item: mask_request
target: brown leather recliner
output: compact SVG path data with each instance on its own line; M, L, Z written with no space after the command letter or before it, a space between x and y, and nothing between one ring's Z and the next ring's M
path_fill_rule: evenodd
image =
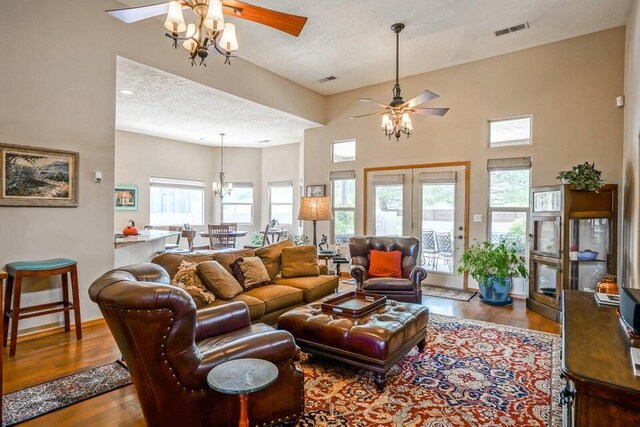
M148 263L129 266L110 271L96 280L89 289L90 298L98 304L130 371L147 424L151 426L229 426L238 424L239 400L237 396L221 394L210 389L205 378L211 369L224 361L248 357L269 360L277 366L279 375L275 383L263 390L249 395L249 414L252 425L283 423L294 426L304 410L304 386L303 372L294 362L298 349L291 334L262 324L251 325L247 306L242 301L197 311L193 301L186 292L169 284L169 276L161 266Z
M384 295L393 300L420 304L422 300L421 282L428 276L426 270L416 264L420 253L420 241L413 237L384 237L362 236L349 238L349 248L352 261L351 274L356 281L357 289L372 293ZM402 278L384 277L375 277L369 278L368 274L369 266L369 250L388 251L402 251L402 262L401 266Z

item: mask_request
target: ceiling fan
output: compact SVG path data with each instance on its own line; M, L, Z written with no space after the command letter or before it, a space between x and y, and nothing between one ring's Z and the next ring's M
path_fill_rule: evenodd
M359 101L373 103L384 109L382 112L372 113L350 117L353 119L375 115L382 116L382 120L381 127L385 134L390 140L393 135L397 142L404 133L408 139L412 133L413 127L411 120L411 114L425 115L444 116L450 108L420 108L418 106L428 101L438 98L440 96L430 91L425 90L414 98L405 102L401 95L401 90L399 82L399 34L406 26L401 23L396 23L391 26L391 30L396 34L396 77L392 101L387 105L370 98L360 98Z
M233 53L238 49L238 44L235 31L235 25L231 23L225 23L224 15L230 16L258 23L281 31L296 37L300 35L308 17L293 15L233 0L183 0L181 1L171 1L143 6L107 10L106 13L126 23L132 23L165 14L167 15L164 25L168 31L165 35L173 40L173 46L177 49L179 41L189 51L192 66L199 59L199 65L206 65L204 62L212 48L225 57L225 63L229 63ZM187 25L182 9L191 10L195 15L195 21Z

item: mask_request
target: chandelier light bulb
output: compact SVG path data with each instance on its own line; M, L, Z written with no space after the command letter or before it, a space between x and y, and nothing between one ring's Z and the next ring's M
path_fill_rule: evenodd
M184 32L187 28L182 11L182 4L177 1L169 1L169 7L167 17L165 21L164 26L167 30L173 33L179 33Z
M236 36L235 24L228 23L224 26L224 30L219 42L219 46L224 50L228 52L232 52L237 50L239 46Z
M392 126L391 120L389 114L383 114L382 118L381 127L385 129L390 128L388 127Z
M187 28L186 35L187 39L183 43L183 47L189 51L193 51L197 46L197 42L193 39L198 39L199 37L198 31L195 24L189 24Z
M401 120L403 125L405 125L408 123L410 124L411 122L410 115L408 112L404 112L402 115L402 120Z
M225 27L225 25L222 8L222 4L220 0L210 0L206 16L204 20L204 26L210 30L215 32L222 31Z

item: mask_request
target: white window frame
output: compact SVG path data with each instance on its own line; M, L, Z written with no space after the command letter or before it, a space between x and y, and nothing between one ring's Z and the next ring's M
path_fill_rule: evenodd
M490 120L487 121L487 147L492 149L508 147L528 146L533 144L533 115L529 114L530 115L523 115ZM497 122L502 122L514 120L522 119L527 117L529 120L529 136L528 140L525 139L521 140L515 140L505 141L498 143L492 145L491 140L491 124ZM522 143L522 141L528 141L527 143Z
M487 237L486 241L491 242L492 224L492 212L516 212L525 214L525 239L529 231L529 226L530 198L527 197L527 207L491 207L491 172L502 170L529 170L529 191L531 188L532 169L530 157L522 157L524 158L504 159L491 159L488 161L487 174ZM525 240L525 253L523 254L527 260L529 250ZM490 165L493 161L495 165ZM528 162L528 166L524 165Z
M222 223L226 223L228 222L224 216L224 209L225 205L230 206L244 206L248 205L251 207L250 220L249 222L238 222L238 224L247 225L254 225L254 209L255 195L254 186L252 182L233 182L232 185L232 191L239 188L250 188L252 193L252 201L249 203L245 203L229 202L228 196L222 199L222 208L221 213Z
M330 159L330 163L344 163L356 161L357 157L357 144L356 139L345 139L347 140L343 140L335 141L331 142ZM349 160L340 160L336 161L334 157L334 148L336 144L347 143L349 142L353 142L355 147L354 158Z
M206 221L205 213L206 205L205 181L172 178L150 177L149 181L150 191L152 187L169 188L196 189L202 191L202 224L189 224L191 225L202 226ZM183 225L181 224L155 224L151 222L151 210L152 206L151 199L151 190L149 196L149 225L156 226Z
M280 225L285 226L293 226L294 218L293 206L294 208L293 181L279 181L277 182L268 182L268 190L269 213L269 220L273 219L272 207L275 205L283 206L286 205L291 205L292 220L291 223L285 223L279 222ZM271 192L272 188L281 188L284 187L290 187L292 191L291 203L272 203L272 197Z
M336 193L335 188L335 183L338 181L354 181L354 201L357 196L357 189L355 171L342 171L340 172L331 172L330 176L331 186L331 196L333 215L336 219L336 212L353 212L354 220L354 236L355 234L355 213L356 209L354 202L354 207L336 207L335 198ZM333 220L330 232L331 232L331 241L336 245L335 220Z

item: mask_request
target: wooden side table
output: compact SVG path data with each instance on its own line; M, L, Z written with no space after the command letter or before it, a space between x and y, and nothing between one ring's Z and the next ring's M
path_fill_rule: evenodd
M208 385L214 390L226 394L235 394L239 395L240 405L239 427L249 427L248 404L248 394L262 390L272 384L278 378L278 369L274 364L266 360L250 358L243 358L222 363L211 370L207 377Z

